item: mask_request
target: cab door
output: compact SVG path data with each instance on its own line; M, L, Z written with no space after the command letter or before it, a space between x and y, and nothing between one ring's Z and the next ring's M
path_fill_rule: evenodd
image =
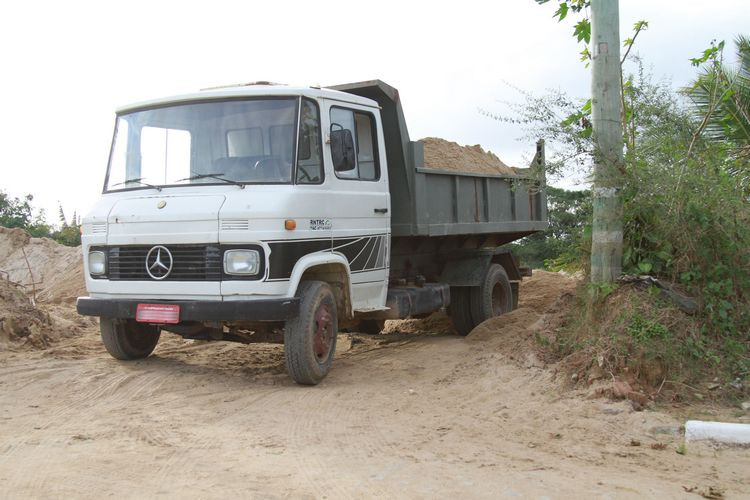
M384 309L387 290L389 259L390 198L387 181L387 172L378 110L364 106L329 101L326 106L327 132L326 162L332 185L332 202L336 204L335 214L332 220L332 249L346 257L350 267L354 310L361 311ZM354 159L342 168L340 154L332 154L332 147L342 146L338 141L348 135ZM338 169L334 162L334 157L338 162Z

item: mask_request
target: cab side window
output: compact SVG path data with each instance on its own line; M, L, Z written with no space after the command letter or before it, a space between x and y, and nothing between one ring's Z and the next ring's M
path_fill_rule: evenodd
M323 170L322 166L320 121L318 107L316 103L309 99L302 99L300 113L300 121L299 140L297 152L297 161L296 184L318 184L323 182Z
M345 129L350 131L354 140L356 155L355 167L351 170L336 172L337 177L344 179L352 179L368 181L375 181L379 179L380 175L377 151L376 130L374 117L368 113L333 106L330 111L331 130Z

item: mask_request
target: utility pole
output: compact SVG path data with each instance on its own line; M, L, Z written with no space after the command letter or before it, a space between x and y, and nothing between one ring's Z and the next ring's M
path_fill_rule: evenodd
M621 101L619 15L618 0L591 0L592 108L592 120L594 144L593 217L591 259L591 283L611 283L620 275L622 266L623 213L621 193L624 164L623 155L623 137L621 117Z

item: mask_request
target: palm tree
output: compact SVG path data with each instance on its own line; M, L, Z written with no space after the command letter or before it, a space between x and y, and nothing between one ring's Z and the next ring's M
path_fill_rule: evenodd
M710 64L705 68L693 84L686 91L701 122L690 146L692 148L697 138L702 136L709 140L727 144L732 155L741 160L750 160L750 38L740 35L735 40L739 63L736 68L730 67L721 62L721 45L709 56L704 56L702 62L709 60Z

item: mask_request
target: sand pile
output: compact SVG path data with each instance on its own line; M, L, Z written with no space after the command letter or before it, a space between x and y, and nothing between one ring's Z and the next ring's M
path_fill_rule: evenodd
M33 304L22 288L5 280L0 280L0 351L11 351L46 348L64 339L79 336L87 329L91 328L96 324L96 320L88 317L79 316L71 304Z
M532 277L523 280L520 286L519 307L510 313L490 319L479 325L470 333L466 339L490 343L494 350L505 353L511 358L527 366L542 366L539 356L539 342L554 336L556 332L567 320L581 277L561 272L549 272L535 269Z
M61 245L48 238L32 238L22 229L11 229L0 227L0 279L7 280L21 285L27 293L36 293L36 302L41 303L74 303L77 296L86 295L83 276L81 251L79 247L69 247Z
M424 162L426 167L431 168L474 173L489 174L517 175L515 170L503 162L492 152L483 150L480 145L464 146L440 138L428 137L419 140L424 144Z
M91 319L78 316L74 308L75 297L86 294L80 252L80 248L65 247L47 238L32 238L24 230L0 228L0 350L14 350L20 348L44 348L62 339L76 336L93 323Z
M576 288L583 277L562 272L550 272L534 269L532 277L524 279L520 284L519 307L510 313L490 319L479 325L467 336L469 340L491 344L495 352L502 352L513 358L517 355L523 357L538 350L535 335L548 336L567 319ZM443 313L436 313L424 319L395 320L387 321L383 333L424 334L455 334L451 319Z
M50 319L42 310L33 306L20 287L13 285L7 281L0 281L0 350L7 346L8 341L20 341L33 335L38 336L41 331L47 329L50 325Z

